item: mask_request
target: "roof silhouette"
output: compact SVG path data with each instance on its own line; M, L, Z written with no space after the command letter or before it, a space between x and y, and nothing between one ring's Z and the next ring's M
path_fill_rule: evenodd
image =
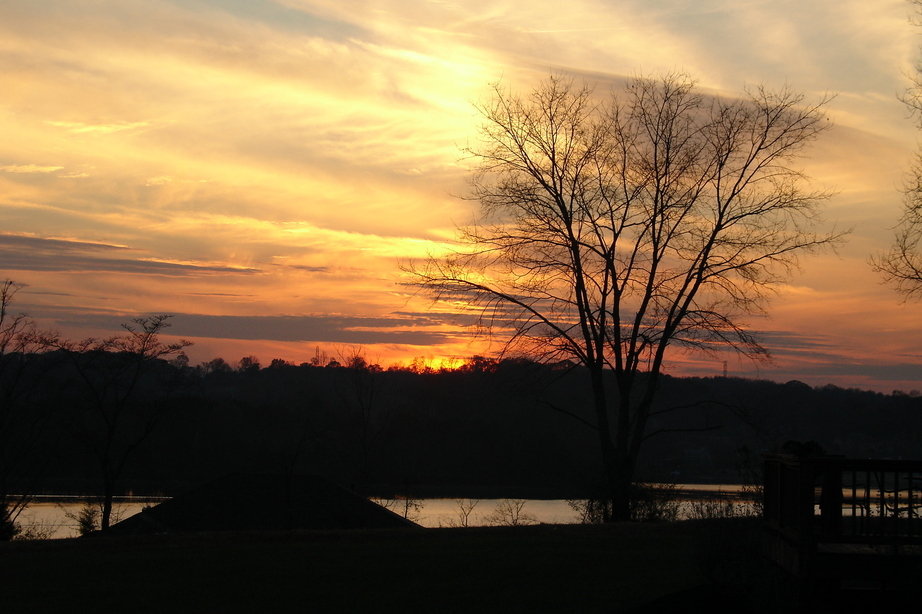
M419 527L416 524L348 490L317 476L309 475L257 474L236 474L214 480L132 516L111 526L106 532L112 534L150 534L228 531L272 531Z

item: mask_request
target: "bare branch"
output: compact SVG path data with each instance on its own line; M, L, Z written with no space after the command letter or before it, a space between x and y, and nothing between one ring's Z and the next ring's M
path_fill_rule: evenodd
M482 219L460 232L461 249L449 257L406 268L416 284L446 306L477 315L484 330L502 334L521 349L546 360L572 359L589 371L595 425L558 406L551 407L596 429L613 491L625 494L656 392L658 377L668 349L676 344L701 350L728 347L756 360L768 356L744 318L762 312L773 289L799 265L799 256L834 246L844 233L817 230L819 206L830 193L802 189L806 178L794 164L806 146L829 126L823 108L829 97L810 103L798 92L758 87L735 99L710 97L698 92L692 79L679 73L653 79L639 77L606 97L563 77L551 77L522 97L496 84L491 101L478 107L483 119L480 142L466 151L475 164L470 195L481 204Z
M917 155L903 191L903 213L894 230L894 240L889 251L873 255L870 259L870 266L882 276L883 280L909 301L922 299L922 153ZM914 73L909 76L910 84L900 99L917 121L918 128L922 128L922 69L922 63L917 62ZM922 0L910 0L916 11L910 19L911 23L916 26L922 25Z

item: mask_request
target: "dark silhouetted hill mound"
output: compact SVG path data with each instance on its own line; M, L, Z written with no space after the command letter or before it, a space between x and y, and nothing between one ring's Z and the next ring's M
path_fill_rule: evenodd
M161 534L229 531L268 531L407 528L418 526L408 520L360 496L317 476L302 475L288 476L277 474L247 474L229 476L215 480L141 512L112 526L107 532L113 534Z

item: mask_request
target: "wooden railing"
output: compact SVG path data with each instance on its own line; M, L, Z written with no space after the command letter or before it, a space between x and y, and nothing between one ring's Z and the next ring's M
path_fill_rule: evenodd
M917 550L922 541L922 460L896 460L850 459L840 456L817 455L805 456L781 454L765 456L764 475L764 515L767 537L766 543L769 556L796 573L804 573L812 556L819 552L829 552L837 548L839 552L847 552L848 545L853 545L851 552L862 546L880 552L898 552L903 545Z

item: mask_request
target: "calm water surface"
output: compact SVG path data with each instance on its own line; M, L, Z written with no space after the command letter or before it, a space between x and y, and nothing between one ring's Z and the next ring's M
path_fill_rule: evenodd
M67 538L78 536L78 526L76 518L84 504L83 500L78 498L67 499L55 497L52 501L42 500L32 503L19 517L18 521L24 529L37 528L51 538ZM471 499L419 499L414 502L419 506L410 509L408 516L422 526L432 528L458 526L462 524L462 513L459 500L470 506ZM521 510L523 520L551 524L566 524L578 522L579 516L566 500L533 500L526 500ZM504 499L483 499L476 502L468 517L468 526L481 526L494 523L492 518ZM125 519L141 511L144 507L155 505L164 498L124 498L114 505L114 519ZM739 492L739 485L690 484L678 486L680 490L731 493ZM405 502L398 500L388 507L403 516ZM688 501L682 501L680 508L680 517L688 517Z
M21 527L26 530L33 529L52 539L74 537L78 535L78 524L76 518L84 505L83 501L76 498L72 500L40 501L31 503L20 515L17 520ZM155 505L165 499L161 498L152 499L133 498L115 503L113 510L113 519L118 520L127 518L141 511L144 507Z

